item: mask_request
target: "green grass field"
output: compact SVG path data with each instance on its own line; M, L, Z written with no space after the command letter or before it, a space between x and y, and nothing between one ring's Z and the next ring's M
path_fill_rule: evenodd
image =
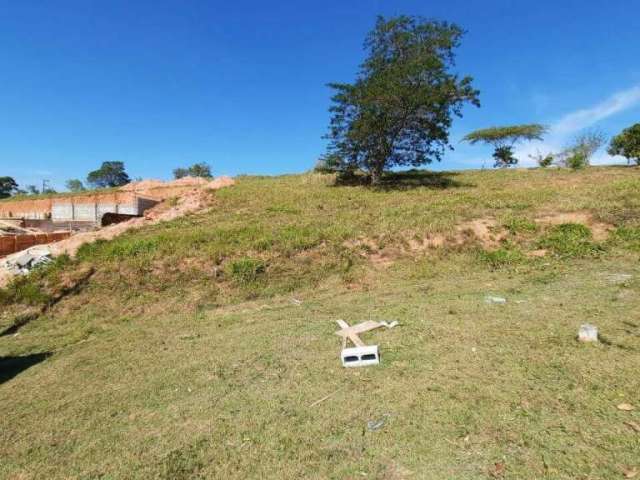
M583 171L549 170L477 171L439 173L415 172L389 177L384 187L336 186L332 176L310 174L275 177L239 177L236 186L214 192L210 210L83 247L76 259L60 258L53 266L16 281L0 295L0 479L199 479L203 478L350 479L601 479L632 478L640 464L640 168L593 167ZM382 363L378 367L342 369L336 318L352 324L366 320L399 320L400 327L363 334L363 340L381 345ZM601 335L599 344L579 344L575 338L581 323L597 324ZM486 296L506 297L506 304L486 303ZM620 410L619 404L632 404L634 411ZM87 283L71 288L93 271Z

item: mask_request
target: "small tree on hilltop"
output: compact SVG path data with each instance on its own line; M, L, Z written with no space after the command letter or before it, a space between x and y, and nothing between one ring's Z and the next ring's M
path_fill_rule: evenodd
M189 176L189 172L188 168L184 168L180 167L173 170L173 175L175 179L178 179L183 178Z
M482 143L490 145L494 147L494 151L493 156L495 161L494 167L506 168L518 164L518 159L514 157L513 149L516 143L523 141L541 140L548 129L544 126L539 124L527 124L525 125L519 125L499 127L493 127L477 130L466 135L463 139L471 144Z
M553 163L555 159L555 155L551 152L544 154L537 150L535 154L530 154L529 157L537 163L539 167L544 168L550 167Z
M194 164L187 168L177 168L173 170L173 174L175 179L179 179L187 176L196 177L208 178L212 178L211 167L206 163L202 162Z
M624 130L612 139L607 152L611 155L620 155L626 158L628 162L634 161L636 165L640 165L640 123L636 123L636 124Z
M66 181L65 185L67 189L71 192L80 192L85 190L85 188L82 182L78 179L71 179Z
M589 166L593 155L606 143L607 139L606 135L602 132L598 130L589 130L576 136L573 141L560 155L560 163L566 167L576 170Z
M11 196L18 188L18 184L13 178L8 176L3 176L5 177L0 177L0 198L7 198Z
M442 158L445 148L449 146L449 131L453 115L462 116L462 106L467 102L479 106L478 91L472 87L472 78L467 76L461 79L449 70L454 66L454 53L464 32L458 25L437 21L426 21L417 17L401 16L389 19L378 18L374 28L368 35L364 44L368 54L353 84L333 83L329 85L335 92L330 109L332 116L327 137L330 141L329 152L338 154L343 161L342 167L349 172L359 168L368 172L372 184L378 184L384 170L396 166L419 166Z
M90 172L87 177L87 183L97 188L109 188L122 186L130 182L130 179L125 170L124 163L117 161L111 161L107 162L103 162L100 169Z

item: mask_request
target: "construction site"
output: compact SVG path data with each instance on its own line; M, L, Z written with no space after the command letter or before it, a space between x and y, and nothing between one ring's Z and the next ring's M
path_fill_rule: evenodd
M17 274L23 273L33 264L38 264L41 258L61 254L73 255L81 245L100 239L110 239L132 228L138 228L148 223L174 218L204 208L208 192L234 183L231 178L221 177L214 180L201 178L187 177L174 181L147 180L131 183L119 188L87 193L54 195L46 198L31 199L27 198L11 199L0 202L0 288ZM36 254L29 250L38 246Z

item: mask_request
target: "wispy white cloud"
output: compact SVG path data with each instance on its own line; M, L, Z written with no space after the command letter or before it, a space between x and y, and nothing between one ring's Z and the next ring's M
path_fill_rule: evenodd
M604 101L592 107L575 111L564 116L552 126L552 132L559 134L570 134L591 126L602 120L640 104L640 85L615 93Z
M640 105L640 84L627 89L617 92L598 104L566 114L550 125L550 129L544 141L538 142L533 142L519 146L516 150L516 157L520 159L520 166L533 166L536 162L529 156L538 153L557 152L565 148L571 137L582 130L594 126L599 122L620 113ZM597 164L625 163L621 157L613 157L605 153L599 153L591 162Z

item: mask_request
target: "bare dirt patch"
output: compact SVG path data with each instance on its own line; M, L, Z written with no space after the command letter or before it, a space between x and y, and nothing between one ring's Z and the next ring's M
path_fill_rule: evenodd
M344 242L346 247L358 249L361 256L368 259L372 264L385 267L390 265L399 258L405 256L410 256L438 249L459 247L469 244L479 244L483 249L497 249L507 237L508 233L494 218L487 217L464 222L456 226L452 233L429 233L423 236L415 233L406 235L405 240L391 246L387 245L382 248L379 242L374 239L362 237L354 241Z
M495 219L487 217L473 220L461 224L456 227L457 235L454 237L459 240L476 240L486 249L493 249L498 248L507 237L507 232L498 223Z
M535 219L536 223L543 226L551 226L572 223L585 225L591 229L594 240L598 241L602 241L607 239L610 233L614 229L613 225L595 220L592 214L588 212L560 212L558 213L550 213Z
M509 231L493 217L484 217L463 222L456 225L452 233L430 233L423 236L419 233L406 234L405 240L398 245L381 247L377 240L363 237L354 241L346 242L345 246L358 249L361 256L367 258L372 264L384 267L388 266L401 257L424 253L441 248L453 248L476 244L486 250L495 250L501 247L509 237ZM594 240L604 242L615 227L611 224L596 220L590 212L551 212L535 218L534 222L544 229L553 226L568 223L583 224L591 229ZM548 252L543 249L537 249L526 253L530 257L545 257ZM517 242L519 237L514 238Z

